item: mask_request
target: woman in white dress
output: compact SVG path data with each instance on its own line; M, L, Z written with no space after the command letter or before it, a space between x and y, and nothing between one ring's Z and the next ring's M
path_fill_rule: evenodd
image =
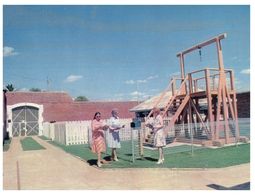
M108 143L108 147L112 149L112 152L111 159L115 161L118 161L117 153L116 149L121 147L120 141L119 130L122 128L124 128L124 125L121 125L119 119L118 115L118 111L117 109L113 109L112 112L112 116L109 120L109 130Z
M154 133L154 146L158 148L159 154L159 158L157 164L163 164L164 160L163 147L166 146L166 142L165 133L163 129L163 119L161 115L160 114L160 109L158 108L153 108L153 122L149 122L145 125L148 127L152 129Z

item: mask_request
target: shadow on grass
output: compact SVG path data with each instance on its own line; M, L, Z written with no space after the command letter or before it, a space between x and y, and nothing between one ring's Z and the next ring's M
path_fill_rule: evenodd
M91 160L87 160L87 162L90 166L97 165L97 159L89 159Z
M3 143L3 151L6 152L9 150L11 142L11 138L7 139L5 139Z
M91 166L92 166L96 165L97 167L97 159L91 159L87 160L87 163ZM111 156L107 156L102 159L106 160L104 161L111 162Z
M109 155L110 156L105 156L103 159L107 161L111 161L111 156Z
M154 158L148 157L144 157L145 160L151 161L155 162L159 160Z

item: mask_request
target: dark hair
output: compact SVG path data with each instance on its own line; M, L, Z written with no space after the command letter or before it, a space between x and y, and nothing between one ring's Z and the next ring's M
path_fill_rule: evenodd
M96 112L93 119L96 119L96 115L100 114L101 116L101 113L100 112Z

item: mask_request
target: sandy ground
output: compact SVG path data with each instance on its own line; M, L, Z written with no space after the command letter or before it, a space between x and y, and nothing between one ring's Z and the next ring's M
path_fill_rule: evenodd
M245 183L249 186L250 178L250 164L244 164L225 168L197 169L170 169L166 168L140 169L101 169L89 166L87 163L40 139L36 137L34 138L47 150L27 151L23 152L18 138L13 138L9 151L3 153L3 190L13 190L18 189L23 190L27 189L48 190L58 189L61 190L76 190L81 189L86 190L95 189L99 190L110 189L115 190L119 189L126 190L137 190L141 189L154 190L160 189L171 190L202 190L225 189Z

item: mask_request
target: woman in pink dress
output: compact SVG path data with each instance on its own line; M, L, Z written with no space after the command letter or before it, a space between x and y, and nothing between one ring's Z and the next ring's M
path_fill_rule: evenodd
M102 120L101 121L101 116L100 112L96 112L94 116L94 118L91 125L92 127L92 152L96 153L98 157L97 164L98 167L100 167L102 166L101 162L105 163L105 161L101 159L101 153L106 151L106 147L104 135L104 131L108 129L108 126L104 124Z

